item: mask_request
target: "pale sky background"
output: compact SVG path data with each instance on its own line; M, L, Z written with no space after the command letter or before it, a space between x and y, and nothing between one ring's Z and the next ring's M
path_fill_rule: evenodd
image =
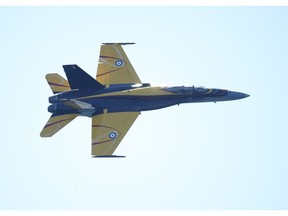
M0 190L0 209L24 210L28 209L79 210L266 210L288 210L288 130L287 121L288 61L287 57L288 43L288 7L0 7L0 22L1 98ZM53 137L44 139L39 134L50 115L47 111L49 97L52 93L45 79L46 73L57 72L64 77L63 64L77 64L91 75L95 76L101 42L136 42L136 45L123 47L142 81L175 85L185 84L228 89L248 93L251 97L238 101L197 104L188 104L142 113L114 154L126 155L126 159L91 159L91 119L79 117Z

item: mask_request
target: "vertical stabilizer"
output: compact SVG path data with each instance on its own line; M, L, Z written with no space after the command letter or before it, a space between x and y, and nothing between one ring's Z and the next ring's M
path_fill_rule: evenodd
M78 66L76 65L63 65L64 70L66 74L66 76L70 85L71 89L80 89L78 90L85 89L91 89L100 90L104 88L105 87L88 74Z

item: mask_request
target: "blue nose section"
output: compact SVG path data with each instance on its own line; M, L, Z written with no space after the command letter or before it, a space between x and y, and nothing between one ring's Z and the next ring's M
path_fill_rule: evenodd
M229 100L236 100L245 98L251 96L249 95L244 93L232 91L229 91L228 96Z

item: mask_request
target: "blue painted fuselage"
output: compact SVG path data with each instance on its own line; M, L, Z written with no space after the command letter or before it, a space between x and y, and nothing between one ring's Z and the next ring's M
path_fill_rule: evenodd
M48 98L51 104L48 108L48 111L55 114L71 113L76 113L80 115L91 117L95 115L100 114L105 110L108 112L138 112L158 109L167 107L178 104L185 103L208 102L213 102L233 100L241 99L250 96L243 93L219 89L190 86L190 87L185 86L163 87L153 87L148 84L115 84L101 90L89 89L84 89L80 90L74 89L70 91L60 93Z

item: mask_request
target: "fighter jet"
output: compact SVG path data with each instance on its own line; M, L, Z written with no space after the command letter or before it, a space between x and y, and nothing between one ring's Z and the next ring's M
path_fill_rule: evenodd
M223 89L207 88L194 86L154 86L148 83L142 83L121 46L135 43L103 43L101 47L96 80L75 64L71 65L63 65L68 81L57 73L51 73L46 75L46 79L54 95L49 98L48 112L52 113L52 115L44 127L40 134L41 137L51 137L78 116L85 116L91 118L92 138L92 149L91 154L95 157L117 157L114 152L130 128L141 112L163 108L184 103L215 102L236 100L248 97L248 94Z

